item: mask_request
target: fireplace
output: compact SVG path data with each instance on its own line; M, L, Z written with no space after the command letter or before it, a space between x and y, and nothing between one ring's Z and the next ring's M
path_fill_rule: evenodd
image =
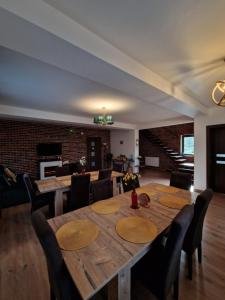
M40 162L40 179L56 178L56 168L62 166L62 161L58 161L60 160L56 161L48 161Z

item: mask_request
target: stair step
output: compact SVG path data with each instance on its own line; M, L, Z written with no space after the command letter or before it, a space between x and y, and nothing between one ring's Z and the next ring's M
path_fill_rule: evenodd
M194 171L193 169L183 168L178 168L179 171L188 173L192 173L193 175Z
M171 158L177 159L182 158L183 158L183 156L177 155L173 155L169 154Z
M146 137L154 143L158 145L161 149L167 153L168 157L173 160L176 164L177 168L181 171L193 173L194 164L192 163L186 163L187 159L179 153L165 145L159 138L147 130L145 131L144 132Z
M194 167L194 163L189 163L185 162L187 163L181 163L180 166L183 167L190 169L193 169Z
M187 160L185 159L176 159L175 162L185 162Z

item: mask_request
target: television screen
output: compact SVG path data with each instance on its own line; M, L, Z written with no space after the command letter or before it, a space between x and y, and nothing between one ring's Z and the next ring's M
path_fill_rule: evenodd
M37 145L37 154L40 156L54 156L61 155L62 153L62 144L60 143L42 143Z

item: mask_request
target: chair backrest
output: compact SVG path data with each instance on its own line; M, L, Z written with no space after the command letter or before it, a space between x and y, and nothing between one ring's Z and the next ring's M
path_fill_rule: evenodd
M33 186L29 175L25 173L25 174L22 175L22 179L27 193L28 198L31 204L33 205L33 203L35 200L35 191Z
M90 188L92 195L92 199L95 203L95 201L104 200L113 197L112 181L109 179L102 179L104 180L99 180L91 182L91 190Z
M57 241L54 233L47 221L44 215L40 210L35 210L37 211L33 212L31 218L34 229L39 240L45 255L47 263L49 279L50 284L51 288L54 292L55 298L60 299L71 299L69 295L70 287L72 283L67 273L68 273L63 259L62 254ZM67 293L68 298L65 297Z
M113 161L113 170L119 172L123 172L124 170L124 163L122 162L117 162Z
M188 190L190 190L190 188L192 184L192 174L189 173L179 172L176 171L171 173L170 182L170 186L172 186L183 189Z
M100 170L99 171L98 180L109 179L111 179L112 171L112 169L102 169Z
M69 201L69 208L70 212L72 210L78 209L85 206L89 205L90 197L90 174L85 174L83 175L72 175L71 178L71 195Z
M194 213L194 209L193 205L186 205L177 215L172 222L169 233L164 250L162 259L159 268L160 268L159 272L161 280L162 289L161 290L162 294L165 298L169 291L176 278L179 273L181 251L183 243L184 238L187 230L193 218Z
M131 191L132 189L140 187L138 175L137 174L133 174L136 176L135 180L131 183L127 182L129 183L126 184L123 179L124 177L122 179L123 191L126 192Z
M213 191L210 189L206 189L206 190L199 194L196 200L194 207L194 216L186 234L183 245L183 249L187 252L192 254L196 248L200 245L202 238L202 233L205 216L210 202L213 196Z
M78 173L78 163L76 162L72 163L69 163L68 165L70 174L72 175L74 173Z
M56 169L56 177L64 176L69 175L70 175L69 165L68 167L68 165L64 165L66 166L58 167Z

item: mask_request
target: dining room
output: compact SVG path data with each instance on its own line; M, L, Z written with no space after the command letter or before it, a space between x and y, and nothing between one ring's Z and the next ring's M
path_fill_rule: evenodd
M46 207L34 209L31 215L30 205L24 204L3 210L1 217L1 240L5 241L1 245L1 299L12 299L17 295L19 299L48 299L58 293L57 297L63 297L67 294L66 299L154 299L159 297L154 288L147 279L153 270L159 281L165 271L159 272L160 262L165 259L162 254L161 243L168 247L169 233L175 225L179 224L179 219L184 212L186 216L189 208L189 222L193 221L194 206L198 207L202 203L209 203L212 196L210 189L200 193L177 187L177 173L175 178L170 178L170 173L148 168L136 182L130 174L124 175L124 187L132 190L113 195L111 182L111 194L106 195L107 185L107 179L96 180L97 171L93 174L94 184L103 182L100 191L93 186L91 204L72 210L49 219ZM198 246L191 255L191 266L188 260L188 249L182 243L176 255L179 259L179 299L213 299L223 299L223 273L222 266L224 261L223 250L223 228L217 224L223 224L224 213L221 208L224 202L224 196L216 194L210 204L202 229L204 234L201 243L203 255L201 264ZM175 284L171 283L166 295L169 300L174 298ZM56 268L62 259L70 276ZM186 234L186 245L193 234ZM64 183L68 182L68 175L63 178ZM161 289L165 288L163 282L159 283ZM217 248L213 247L214 242L218 243ZM68 281L64 287L65 275ZM183 178L179 182L188 183ZM57 278L51 276L58 272ZM153 254L153 262L150 261ZM78 177L88 176L85 174ZM113 176L122 174L116 173Z
M225 143L225 82L224 77L225 47L218 29L224 27L225 2L221 0L215 3L209 0L189 1L125 1L77 0L73 1L47 0L0 1L0 300L48 300L167 300L223 300L225 293L225 246L224 242L225 226Z

